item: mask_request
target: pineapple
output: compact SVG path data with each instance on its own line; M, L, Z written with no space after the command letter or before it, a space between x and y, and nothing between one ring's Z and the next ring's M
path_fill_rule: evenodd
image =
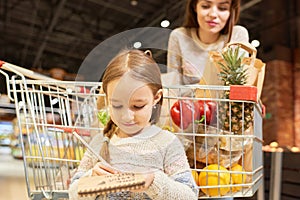
M245 130L252 126L253 122L253 103L233 102L220 102L219 111L219 126L225 130L233 132L235 134L241 134ZM220 71L219 75L221 79L225 86L234 85L244 85L247 80L247 70L244 69L244 65L242 61L244 54L240 55L240 50L239 46L235 48L230 47L224 53L223 51L222 56L224 61L218 63L220 66ZM224 92L224 99L229 99L229 91Z

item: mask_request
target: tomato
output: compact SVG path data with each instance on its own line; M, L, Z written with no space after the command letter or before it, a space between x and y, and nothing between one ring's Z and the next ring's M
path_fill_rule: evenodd
M209 101L198 100L197 103L198 103L199 113L199 118L200 118L199 122L205 124L209 125L209 124L213 123L215 115L216 110L216 106L217 106L215 102Z
M170 114L173 121L177 126L183 129L185 129L194 121L199 119L199 108L198 103L195 102L195 103L191 100L179 100L175 102L171 108Z
M214 123L216 110L216 103L211 101L206 101L200 100L193 102L195 101L189 100L179 100L175 102L171 108L171 117L174 123L179 127L183 129L186 129L189 125L195 121L199 123L201 123L209 125L213 123Z
M211 124L216 122L216 117L217 107L217 103L212 101L206 101L206 105L207 104L209 108L211 113L211 118L210 116L209 121L206 122L209 124Z

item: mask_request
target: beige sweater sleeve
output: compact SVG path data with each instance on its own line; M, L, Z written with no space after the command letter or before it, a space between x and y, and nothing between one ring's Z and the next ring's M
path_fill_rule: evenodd
M160 171L156 171L154 181L146 192L146 193L151 199L158 200L187 199L192 200L198 198L198 190L196 189L196 185L193 178L188 164L186 155L183 146L176 136L173 142L169 144L165 155L164 172Z
M147 191L146 193L151 199L156 200L166 200L181 199L185 199L194 200L198 199L198 193L192 190L192 188L180 182L176 181L172 179L166 174L160 171L159 171L155 173L155 177L153 182L150 187Z
M172 74L168 77L171 77L172 80L168 80L164 82L167 82L174 85L181 85L182 83L182 70L181 68L182 64L180 47L179 43L178 38L175 34L179 34L176 30L174 31L172 31L170 35L168 44L167 63L167 70L168 74Z
M72 200L95 200L96 196L83 197L79 197L78 194L78 179L76 180L74 180L70 186L69 189L69 199Z
M249 36L248 31L245 27L237 25L233 27L233 31L231 39L231 42L249 42Z
M83 198L78 197L78 180L80 177L91 176L92 172L92 170L91 170L97 162L98 161L96 157L92 155L89 151L87 151L81 161L75 174L72 178L72 182L71 183L68 191L69 197L70 200L91 200L96 198L94 197L81 197ZM97 134L92 140L90 144L90 145L95 151L99 151L99 149L101 146L102 135L101 134Z

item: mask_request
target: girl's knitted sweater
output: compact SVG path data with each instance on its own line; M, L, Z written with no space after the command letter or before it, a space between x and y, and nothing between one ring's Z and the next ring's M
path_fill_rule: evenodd
M198 193L194 180L192 176L183 146L178 138L172 133L164 130L154 125L146 128L140 133L132 137L124 138L119 138L115 133L109 142L109 149L111 161L110 164L117 169L128 172L153 172L155 177L153 182L149 188L143 193L122 192L111 194L105 197L100 197L100 199L159 199L163 200L188 199L190 200L197 199ZM73 177L69 192L70 199L94 199L97 197L89 197L79 198L77 194L77 182L80 177L85 176L91 176L91 170L97 162L97 158L88 152L86 152L80 164L76 173ZM93 139L89 145L97 152L99 152L103 143L103 134L98 134Z

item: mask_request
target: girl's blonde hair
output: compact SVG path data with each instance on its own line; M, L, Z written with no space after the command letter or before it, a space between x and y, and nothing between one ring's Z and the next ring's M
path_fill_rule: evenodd
M161 75L159 67L152 57L151 52L147 51L145 52L138 50L123 50L112 59L108 65L104 74L102 81L102 88L105 94L107 94L107 86L110 82L120 78L127 72L133 79L144 82L145 84L149 86L155 96L160 89L162 89ZM105 140L100 153L103 158L108 162L110 162L110 158L108 148L109 141L112 136L118 129L115 123L110 119L103 131L104 136ZM163 98L162 97L154 108L153 107L152 116L150 120L151 124L156 123L160 115Z
M230 16L225 26L221 31L220 33L225 35L228 34L228 37L227 42L229 42L231 38L233 27L238 21L239 20L240 10L240 0L232 0L230 8ZM184 21L182 26L188 28L199 28L199 25L197 19L196 6L199 0L187 0L186 8L185 13Z

